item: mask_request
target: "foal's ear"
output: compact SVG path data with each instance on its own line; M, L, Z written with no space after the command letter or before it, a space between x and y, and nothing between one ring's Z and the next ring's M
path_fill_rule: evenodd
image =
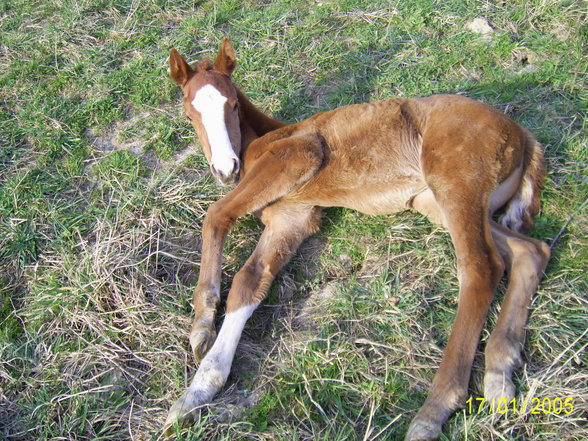
M219 52L216 59L214 63L214 70L218 71L225 74L229 76L231 75L236 66L236 57L232 46L230 42L227 38L224 38Z
M172 78L175 82L183 87L190 78L194 72L184 59L178 52L175 48L172 48L169 59L170 65L170 74Z

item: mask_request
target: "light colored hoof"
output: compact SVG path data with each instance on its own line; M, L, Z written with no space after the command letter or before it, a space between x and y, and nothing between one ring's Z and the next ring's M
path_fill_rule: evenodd
M190 342L194 358L197 362L201 362L204 357L208 352L214 343L216 339L216 333L213 329L201 328L197 330L192 332L190 336Z
M201 405L194 394L187 389L178 400L171 407L163 427L164 436L169 436L175 433L175 427L185 428L194 422L196 417L196 413Z
M438 424L433 422L422 419L417 416L412 422L405 437L405 441L429 441L438 439L440 435L442 427Z
M484 379L484 396L486 400L494 400L505 399L507 403L511 401L515 397L516 389L510 377L505 374L507 373L490 371L491 372L486 372Z

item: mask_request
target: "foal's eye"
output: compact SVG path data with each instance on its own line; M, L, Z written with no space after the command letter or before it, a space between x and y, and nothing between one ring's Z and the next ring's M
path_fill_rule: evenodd
M233 111L237 111L239 107L239 103L238 102L234 102L236 103L233 106Z
M186 118L190 121L192 121L192 118L190 116L186 115Z

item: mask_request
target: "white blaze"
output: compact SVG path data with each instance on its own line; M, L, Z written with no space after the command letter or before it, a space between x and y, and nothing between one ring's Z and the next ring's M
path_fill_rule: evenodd
M219 172L228 177L233 171L235 167L235 161L239 161L233 149L227 130L225 121L224 108L227 98L220 93L214 86L207 84L198 90L192 102L193 107L201 114L201 119L207 135L211 150L211 165Z

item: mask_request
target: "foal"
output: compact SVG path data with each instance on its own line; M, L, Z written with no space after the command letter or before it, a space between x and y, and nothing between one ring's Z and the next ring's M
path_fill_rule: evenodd
M541 148L530 133L493 108L462 96L443 95L414 99L394 99L345 107L316 115L303 122L287 126L268 117L255 108L230 79L237 62L231 44L225 39L214 62L203 60L193 70L174 48L170 56L171 77L184 89L184 110L197 132L213 174L224 184L238 183L230 193L209 207L202 229L202 263L194 300L195 318L189 339L196 359L201 361L192 383L170 410L165 428L193 420L196 408L209 402L225 383L244 325L265 296L277 272L289 260L303 240L318 231L323 207L342 206L370 214L392 213L407 209L417 210L448 230L456 250L460 291L456 320L427 399L411 423L405 440L435 439L440 435L443 423L466 399L471 368L480 333L497 284L507 269L510 277L507 293L495 328L486 345L485 398L511 400L515 393L511 372L521 363L521 351L530 300L538 285L549 258L549 246L519 233L530 229L539 207L539 194L545 173ZM238 218L254 212L266 225L255 251L235 277L227 299L225 319L216 337L215 316L219 299L222 251L227 234ZM499 208L505 210L498 224L491 217Z

